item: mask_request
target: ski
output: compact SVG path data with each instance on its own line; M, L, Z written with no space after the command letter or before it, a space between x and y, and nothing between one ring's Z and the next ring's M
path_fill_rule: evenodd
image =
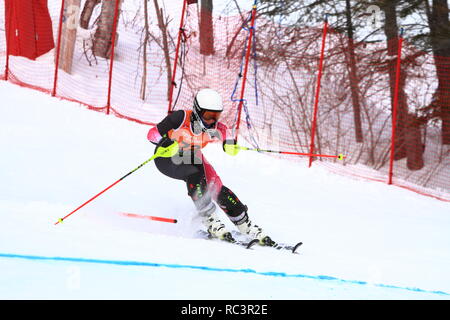
M257 239L254 239L248 242L244 241L236 240L235 239L230 241L226 240L221 240L224 241L234 244L244 247L247 249L251 249L253 246L259 242Z
M285 250L295 254L300 246L304 243L303 242L299 242L293 245L284 243L278 243L274 241L269 237L261 244L258 239L252 239L246 240L249 238L241 233L236 231L231 231L225 239L220 239L212 237L208 232L203 230L198 230L197 234L200 238L210 240L214 240L226 242L240 246L250 250L253 246L257 244L263 247L273 248L277 250Z
M247 249L249 249L260 241L256 240L258 239L253 239L249 241L244 241L235 239L232 235L232 234L228 232L228 233L224 234L226 235L223 239L219 239L219 240L234 244L244 247ZM209 238L213 238L212 236L208 234Z
M273 248L279 250L285 250L289 251L293 253L297 253L298 248L303 244L303 242L299 242L294 244L278 243L274 241L269 237L267 237L267 240L263 240L261 244L258 239L254 239L250 241L254 242L253 241L258 244L263 247L268 247ZM252 239L247 236L235 230L231 231L232 237L235 239Z
M297 249L303 244L303 242L299 242L294 245L287 244L283 243L278 243L274 241L269 237L267 237L263 239L263 243L261 243L257 242L262 246L266 247L270 247L279 250L287 250L294 254L297 253Z
M197 231L197 234L200 238L208 240L215 240L224 242L232 244L243 247L247 249L249 249L259 242L257 239L253 239L249 241L246 241L235 239L231 233L228 233L226 237L222 239L216 238L211 236L208 232L202 230L198 230L200 231Z
M292 252L293 253L297 253L297 249L304 243L301 242L299 242L294 245L287 244L281 243L277 243L271 247L276 249L279 250L287 250Z

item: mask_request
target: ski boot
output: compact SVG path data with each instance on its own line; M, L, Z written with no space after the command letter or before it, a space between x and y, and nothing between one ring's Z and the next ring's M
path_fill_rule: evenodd
M215 212L213 212L213 213L206 217L204 217L203 222L206 227L209 234L212 237L231 242L235 242L235 240L232 235L225 227L225 226L220 220L217 216Z
M265 233L259 225L252 224L250 220L248 220L238 225L237 226L237 227L241 233L245 234L249 236L254 239L258 240L260 245L269 246L273 246L277 244L268 236Z

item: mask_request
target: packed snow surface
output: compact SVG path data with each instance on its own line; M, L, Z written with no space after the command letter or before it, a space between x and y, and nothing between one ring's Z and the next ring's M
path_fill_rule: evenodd
M308 169L307 162L294 162L244 150L235 157L226 156L219 143L210 145L203 151L225 183L249 208L249 216L279 242L304 242L297 255L260 246L248 250L225 243L194 238L193 233L201 227L184 183L162 175L152 163L147 164L59 224L54 223L152 156L155 147L145 139L149 127L86 109L76 104L0 81L0 216L0 299L400 299L450 299L450 204L385 184L334 175L318 165ZM175 224L128 216L122 213L178 219ZM234 228L221 211L220 216L230 229Z

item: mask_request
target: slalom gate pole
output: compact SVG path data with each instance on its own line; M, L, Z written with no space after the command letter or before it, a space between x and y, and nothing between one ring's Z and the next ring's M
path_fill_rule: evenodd
M8 82L9 75L10 45L10 34L12 33L11 28L11 16L6 16L8 14L10 14L11 10L6 10L7 6L6 4L7 2L5 0L5 24L6 42L6 52L5 71L4 80Z
M113 28L111 36L112 36L111 41L110 63L109 75L108 86L107 103L106 107L107 109L105 113L109 115L110 111L111 103L112 78L113 74L114 58L115 52L115 47L116 43L118 18L119 6L120 5L119 0L115 0L115 8L114 15Z
M110 189L130 175L135 172L146 164L159 157L164 156L165 151L163 150L162 152L158 152L153 155L153 156L125 175L103 190L99 193L94 196L71 212L65 216L61 218L56 222L53 224L56 225L62 222L71 215L98 197L105 192Z
M61 0L61 8L59 21L57 42L55 67L54 74L54 80L53 87L51 95L54 97L56 95L56 91L58 79L59 70L60 56L61 45L62 33L62 27L64 18L65 0Z
M323 30L322 43L319 64L318 69L318 73L316 89L314 106L313 113L313 117L311 135L310 155L309 164L309 168L312 165L315 141L315 137L317 124L317 118L319 98L320 96L321 81L323 70L324 55L325 49L326 39L328 27L328 15L326 15L325 18Z
M119 213L123 216L134 218L146 219L150 220L163 222L170 223L174 223L174 224L178 222L177 219L168 218L153 216L142 215L133 213L121 212L123 213Z
M403 34L404 30L405 29L401 28L400 37L399 35L398 44L397 60L396 71L396 82L394 92L394 96L392 116L392 123L391 146L390 155L389 170L389 174L388 184L391 185L393 176L393 167L395 151L395 143L397 123L398 102L399 94L399 87L401 71L401 60L402 54Z
M187 6L187 0L183 0L183 6L181 16L180 26L179 28L177 42L175 53L174 63L171 82L170 87L169 93L169 97L168 114L172 113L171 112L173 97L173 93L175 84L175 80L178 62L180 43L181 45L181 39L183 31L183 27L184 23L186 10Z
M339 160L343 160L347 157L342 154L336 155L316 154L307 153L291 152L282 151L266 150L254 148L251 148L239 146L238 148L241 150L253 151L262 152L273 153L284 154L295 155L313 157L319 157L336 158Z
M249 28L249 34L248 38L247 49L245 57L245 63L242 82L239 102L238 109L238 116L236 130L235 137L238 138L238 133L240 126L241 116L244 99L245 88L247 79L248 68L251 50L252 40L254 33L257 6L256 1L252 7L251 16L251 24Z

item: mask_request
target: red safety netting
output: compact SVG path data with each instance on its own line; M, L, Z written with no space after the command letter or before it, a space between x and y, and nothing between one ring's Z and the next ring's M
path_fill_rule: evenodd
M185 109L192 109L194 95L199 89L208 87L213 88L222 95L224 104L224 112L221 119L230 129L237 126L238 110L243 81L242 76L249 33L242 25L247 22L248 15L243 18L239 16L221 17L220 19L214 18L209 14L199 15L197 4L187 6L186 17L181 38L179 53L179 61L182 62L178 66L173 94L173 102L170 110ZM203 31L198 28L203 24L208 25L204 20L212 22L212 27L207 25L207 30L213 30L210 35L210 41L201 43L200 36Z
M168 38L162 37L153 3L136 0L113 0L95 1L90 18L86 19L86 0L48 0L48 7L55 48L33 60L19 56L7 55L5 32L0 33L0 77L53 94L59 97L79 102L93 109L147 124L157 123L171 110L191 108L194 94L199 88L212 87L222 94L226 106L222 119L232 130L230 134L239 135L240 143L260 149L302 153L285 157L299 161L299 165L322 165L335 172L393 184L444 200L450 200L450 58L435 57L429 53L421 52L400 38L376 43L353 43L343 34L321 25L311 28L285 27L256 16L249 7L241 15L219 16L202 12L194 1L180 1L177 10L185 3L185 10L171 15ZM6 26L4 2L0 2L0 26ZM317 83L323 43L324 47L320 88ZM400 76L397 75L399 45L401 47ZM26 0L43 4L44 0ZM393 131L393 113L397 118ZM308 156L312 152L321 156Z
M399 117L396 125L402 130L397 130L393 169L392 171L394 184L426 193L428 188L435 190L435 195L445 197L450 188L450 57L435 57L431 54L422 52L410 45L404 44L402 56L398 108L397 114L403 112L403 116Z
M200 41L189 38L186 45L188 53L182 55L183 78L189 83L181 88L180 100L183 108L190 108L193 95L197 89L206 86L220 90L226 101L226 120L229 127L240 125L240 137L245 139L247 143L257 148L301 153L307 155L312 152L323 156L312 157L313 163L325 166L336 172L393 184L444 200L450 200L450 157L448 144L443 144L445 135L442 129L442 118L445 114L431 116L428 109L433 100L437 85L434 57L402 42L401 72L397 81L397 54L401 39L394 39L389 42L354 44L345 35L329 28L326 36L320 94L316 95L318 87L318 70L324 34L322 26L307 29L281 27L263 19L256 19L254 31L256 40L252 44L256 50L249 50L250 59L240 124L236 123L241 86L234 87L236 78L242 81L236 71L242 76L245 52L248 48L248 38L251 21L249 13L244 17L214 17L214 55L201 55L200 50ZM191 7L188 12L183 34L196 35L202 32L196 7ZM314 112L317 96L317 125L313 126ZM396 130L392 128L394 104L396 111ZM247 19L247 24L242 27L242 18ZM345 155L345 160L339 160L339 154ZM441 57L443 70L447 65ZM236 56L230 56L229 52L234 50ZM295 158L309 160L308 156ZM394 99L397 89L399 98ZM311 145L313 133L315 142Z
M5 78L6 56L6 42L5 25L6 27L5 20L5 2L1 0L0 5L0 79L4 79Z
M259 21L259 34L263 40L258 48L259 60L258 80L260 96L265 97L262 104L272 106L264 108L266 124L270 124L272 138L268 143L273 143L274 132L278 132L280 149L307 153L313 151L323 157L313 157L314 163L326 166L336 172L390 183L444 200L450 200L450 152L448 123L450 98L447 92L450 85L449 58L435 57L431 54L420 51L400 39L394 39L389 42L353 44L345 35L328 28L326 38L319 98L317 106L317 125L313 131L314 109L318 84L318 73L323 35L323 29L274 28L274 23ZM400 65L400 75L397 81L397 51L400 44L402 57ZM396 109L396 131L392 130L394 99L397 90ZM437 102L436 89L441 82L441 99ZM439 62L441 79L437 81L436 58ZM331 155L345 154L344 162ZM314 132L314 147L310 146Z
M9 54L6 58L5 64L8 64L8 71L7 78L12 81L45 91L50 92L53 84L54 62L53 51L53 43L54 35L57 34L57 24L60 14L60 5L58 2L50 3L47 8L45 1L32 0L21 2L7 0L4 4L7 10L2 12L9 15L2 18L5 31L2 36L3 37L8 33L9 45ZM5 37L1 46L5 51L5 56L8 51L8 48ZM45 24L45 32L41 30L42 23ZM22 8L27 8L26 13L22 12Z
M125 1L107 0L95 6L84 28L80 27L80 19L87 0L68 0L62 1L50 0L47 5L56 46L53 50L40 56L33 60L20 56L9 55L7 80L53 94L56 96L81 103L94 110L108 112L139 122L152 124L160 120L167 112L167 91L168 84L165 79L164 58L161 54L161 49L155 40L148 40L144 59L143 39L145 14L141 1ZM109 26L114 20L117 28L113 70L110 59L113 30L105 36L97 31L103 26ZM2 32L0 40L0 56L3 68L6 64L6 47L5 32ZM153 5L148 6L148 21L156 20ZM65 48L65 38L74 36L73 49ZM73 51L73 57L69 60L71 67L66 68L65 56L68 51ZM158 35L159 28L153 24L148 28L153 36ZM173 55L174 47L173 43L169 42L170 55ZM101 46L109 47L105 55L101 53ZM6 20L2 11L2 25L6 25ZM41 0L26 0L31 3L43 2ZM144 76L144 62L146 66L146 76ZM59 40L60 28L62 36ZM59 56L56 48L60 48ZM97 42L97 48L93 47Z

